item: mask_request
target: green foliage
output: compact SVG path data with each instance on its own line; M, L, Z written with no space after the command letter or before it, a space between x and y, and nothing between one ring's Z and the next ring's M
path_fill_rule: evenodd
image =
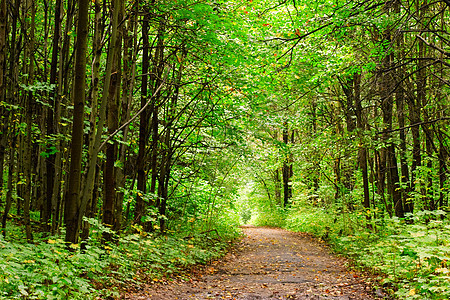
M262 209L256 212L252 217L249 222L251 224L258 226L279 227L283 227L285 223L285 210L280 207L271 207L273 208Z
M270 202L265 191L261 191L257 182L250 181L239 190L239 196L236 200L236 206L239 212L240 224L250 224L258 226L283 227L285 223L285 211L283 207L272 199Z
M327 211L323 208L313 208L306 206L308 207L300 207L292 208L286 219L286 229L294 231L311 233L315 235L320 237L325 235L332 222L327 216Z
M74 253L68 249L60 237L53 237L35 244L22 244L6 241L0 237L0 267L2 271L0 275L0 299L24 298L31 299L85 299L86 295L92 294L95 290L89 281L100 275L108 263L100 258L106 252L98 247L87 253ZM72 245L72 250L76 250L77 245Z
M84 249L80 250L80 245L67 245L60 236L49 237L31 244L7 241L0 237L0 299L24 298L29 299L93 299L100 295L118 296L118 289L130 284L139 284L151 280L155 281L181 271L192 264L204 264L223 255L228 248L230 239L238 237L238 232L225 232L218 230L213 230L206 232L195 231L191 232L173 232L167 235L148 234L138 226L133 227L134 233L115 237L116 243L105 244L102 240L102 234L106 232L113 233L110 229L103 226L96 219L88 219L92 232L91 237L82 244Z

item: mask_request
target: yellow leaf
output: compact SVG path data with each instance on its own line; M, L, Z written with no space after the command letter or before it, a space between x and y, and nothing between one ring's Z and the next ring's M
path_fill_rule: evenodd
M54 244L57 242L54 240L49 239L48 242L50 244Z
M27 263L28 263L32 264L36 262L33 260L26 260L22 262Z
M412 288L409 292L409 295L412 296L416 294L416 291L414 287L413 290Z

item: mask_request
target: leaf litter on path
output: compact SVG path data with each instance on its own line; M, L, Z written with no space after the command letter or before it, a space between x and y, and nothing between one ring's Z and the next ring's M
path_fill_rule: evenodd
M262 299L358 299L365 300L376 299L370 288L359 275L346 269L343 264L343 260L330 254L328 248L308 235L290 232L282 229L245 226L243 229L245 236L234 251L221 260L213 263L188 281L173 282L166 285L150 285L143 288L141 292L125 294L122 299L134 300L149 299L157 300L190 299L234 299L239 300Z

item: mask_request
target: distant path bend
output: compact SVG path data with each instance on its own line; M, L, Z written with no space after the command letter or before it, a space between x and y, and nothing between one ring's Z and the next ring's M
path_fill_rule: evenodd
M357 274L348 271L343 265L343 260L330 254L326 247L307 235L288 231L281 229L245 226L243 229L245 236L234 254L230 254L223 260L217 262L206 268L202 275L188 282L177 282L154 289L144 290L141 294L126 295L125 299L135 300L140 299L230 299L242 300L249 299L357 299L366 300L375 299L369 288Z

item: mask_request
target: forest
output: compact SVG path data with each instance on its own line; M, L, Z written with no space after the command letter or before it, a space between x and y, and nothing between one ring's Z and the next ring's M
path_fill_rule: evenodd
M450 159L450 31L450 1L414 0L274 0L170 0L0 0L0 299L117 299L125 287L180 276L191 265L207 263L224 255L240 234L239 225L249 224L284 228L295 232L308 232L329 244L334 251L352 259L355 268L374 274L373 286L382 288L392 297L403 299L450 299L450 221L449 217Z

